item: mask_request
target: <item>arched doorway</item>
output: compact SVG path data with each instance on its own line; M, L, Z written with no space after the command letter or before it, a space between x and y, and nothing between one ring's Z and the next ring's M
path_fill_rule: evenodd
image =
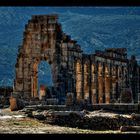
M41 61L38 65L38 96L39 96L41 100L42 96L41 98L41 91L44 92L45 92L45 97L51 98L53 93L52 92L53 83L52 78L51 65L46 61ZM42 87L42 91L41 89Z
M28 24L26 24L24 33L23 42L18 51L17 61L15 66L16 68L16 76L14 81L14 85L13 96L18 97L20 97L28 101L37 97L38 97L38 71L38 67L42 60L43 61L48 62L51 67L51 74L53 83L54 93L61 103L64 103L65 101L66 94L69 92L75 92L75 79L74 75L75 73L74 62L74 58L82 52L79 48L75 47L77 46L76 41L72 40L71 40L70 36L69 36L62 32L61 26L57 21L57 15L40 15L36 16L32 16L32 19L28 21ZM73 46L72 48L70 47Z
M38 65L42 62L40 61L45 61L49 63L53 69L52 74L53 83L55 87L59 86L58 79L58 74L61 73L59 67L60 69L60 63L58 63L59 59L60 52L58 52L58 48L61 47L56 44L57 33L61 34L59 27L59 25L57 22L57 17L56 15L52 15L50 16L33 16L32 18L25 27L23 43L21 47L19 48L18 52L19 52L16 65L16 77L14 83L14 92L15 96L17 95L21 96L26 99L34 98L38 97Z

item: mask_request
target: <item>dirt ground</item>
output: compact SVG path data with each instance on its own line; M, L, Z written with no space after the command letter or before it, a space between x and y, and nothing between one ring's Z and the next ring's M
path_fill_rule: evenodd
M17 111L11 112L9 108L5 109L0 109L0 134L105 134L120 134L123 132L117 131L111 131L113 130L107 131L97 131L82 129L66 127L57 126L55 125L45 124L42 122L35 119L28 118L23 112ZM130 132L133 133L135 132Z

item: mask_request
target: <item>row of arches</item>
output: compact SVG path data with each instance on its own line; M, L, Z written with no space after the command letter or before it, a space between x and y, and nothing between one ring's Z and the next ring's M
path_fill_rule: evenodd
M77 59L76 66L76 97L78 101L82 100L82 99L86 100L90 103L94 104L101 103L107 103L120 102L120 95L121 89L126 87L127 85L127 73L128 75L127 67L125 66L112 65L99 62L97 63L93 63L91 64L87 62L83 64L79 61Z

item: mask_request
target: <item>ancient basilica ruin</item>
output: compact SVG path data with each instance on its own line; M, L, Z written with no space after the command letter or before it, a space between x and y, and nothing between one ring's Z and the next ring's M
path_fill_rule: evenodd
M127 57L127 50L124 48L108 48L103 51L96 50L94 54L84 54L77 42L63 32L60 25L57 20L58 19L57 15L38 15L36 16L32 16L32 18L25 27L23 43L19 50L17 59L16 68L16 76L14 82L13 96L17 97L21 97L26 100L31 100L40 96L42 96L41 100L45 100L48 93L44 87L41 87L39 92L38 81L38 66L41 61L47 61L50 65L52 74L53 86L51 91L51 95L59 100L59 104L65 104L69 99L72 104L78 104L82 102L86 102L88 104L94 104L127 103L138 103L140 99L139 100L140 86L140 67L137 63L135 56L132 56L130 60Z

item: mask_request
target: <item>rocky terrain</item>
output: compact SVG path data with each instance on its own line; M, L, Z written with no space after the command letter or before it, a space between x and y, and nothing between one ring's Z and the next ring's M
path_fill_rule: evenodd
M12 134L39 134L43 133L48 134L54 133L58 134L65 133L93 133L93 132L85 130L73 129L74 128L62 127L54 125L45 124L35 119L28 118L24 113L18 111L12 112L8 109L2 109L0 113L0 132L1 134L5 133Z
M119 129L123 126L139 126L140 124L140 117L135 114L136 113L128 114L122 114L113 112L103 111L105 110L91 111L93 112L84 110L82 111L60 111L48 110L43 111L39 110L33 111L29 111L29 109L25 110L27 111L23 110L28 114L29 117L39 119L37 120L42 120L46 123L62 126L64 126L76 128L94 130L98 130L102 131L107 130L121 130Z
M135 131L121 132L120 130L120 126L123 125L137 125L140 123L139 122L135 116L137 116L135 114L127 115L118 114L109 112L105 112L101 110L99 111L88 112L86 111L80 111L82 112L77 111L71 112L73 111L54 111L50 110L46 111L30 111L26 109L25 111L25 109L21 111L15 111L11 112L9 108L5 109L1 109L0 112L0 133L3 134L7 133L10 134L45 134L104 134L102 133L109 134L123 134L134 133L139 133L139 131Z

